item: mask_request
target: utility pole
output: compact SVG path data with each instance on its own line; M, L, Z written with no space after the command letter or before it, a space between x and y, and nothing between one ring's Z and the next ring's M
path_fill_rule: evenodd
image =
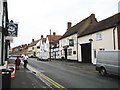
M50 31L50 42L49 40L50 48L50 62L51 60L51 28Z

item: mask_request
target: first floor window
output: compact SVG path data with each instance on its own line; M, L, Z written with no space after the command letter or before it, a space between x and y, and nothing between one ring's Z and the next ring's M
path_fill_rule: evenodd
M103 33L100 32L96 33L96 40L99 41L97 40L102 40L102 34Z
M74 39L69 39L69 46L74 46Z

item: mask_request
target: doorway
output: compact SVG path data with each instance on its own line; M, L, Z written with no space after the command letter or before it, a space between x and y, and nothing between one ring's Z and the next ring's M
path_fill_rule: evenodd
M85 63L91 63L91 43L87 43L85 44L81 44L81 52L82 62Z
M67 59L67 48L64 49L65 59Z

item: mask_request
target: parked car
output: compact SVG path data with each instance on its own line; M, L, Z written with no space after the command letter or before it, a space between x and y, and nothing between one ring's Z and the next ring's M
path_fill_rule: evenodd
M107 74L111 74L118 75L120 76L120 70L119 72L120 68L120 50L116 51L100 51L98 52L96 66L96 70L100 72L99 73L103 76Z

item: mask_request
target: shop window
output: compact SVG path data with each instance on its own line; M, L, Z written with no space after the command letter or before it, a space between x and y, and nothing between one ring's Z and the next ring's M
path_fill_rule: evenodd
M72 54L72 49L68 49L67 53L68 51L68 56L71 56Z

